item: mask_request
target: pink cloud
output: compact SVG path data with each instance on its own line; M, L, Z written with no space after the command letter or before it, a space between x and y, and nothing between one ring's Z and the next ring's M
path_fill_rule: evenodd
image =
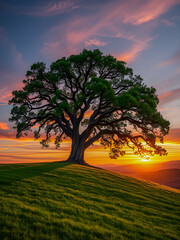
M97 40L97 36L98 37L104 37L120 39L124 38L132 43L132 51L128 52L128 56L127 60L131 59L135 59L136 56L138 56L138 52L142 51L149 45L147 44L151 39L142 36L142 39L140 39L133 33L126 32L121 23L117 28L117 23L113 24L112 22L106 22L105 18L99 19L97 16L93 18L94 24L89 18L83 17L79 18L68 23L63 26L56 26L51 29L47 37L51 39L45 42L43 48L41 49L41 53L46 56L53 59L53 60L63 56L67 56L70 54L75 54L79 52L82 48L87 47L95 46L102 47L106 45L106 42ZM61 32L65 33L63 39L62 37ZM127 55L126 51L125 54L124 55ZM93 38L94 35L96 38Z
M149 46L149 43L155 38L151 38L147 39L142 42L143 41L137 42L135 42L135 43L129 50L125 51L119 55L116 56L118 60L122 60L127 62L129 63L133 61L138 55L139 57L139 54Z
M4 130L8 130L9 128L8 124L3 122L0 122L0 129Z
M12 95L10 90L6 88L4 88L0 90L0 105L5 105L9 102L8 101Z
M159 66L163 66L161 67L166 66L170 64L177 63L179 64L180 62L180 51L178 51L173 57L159 64Z
M160 102L161 105L167 103L171 101L173 101L180 98L180 88L173 90L165 93L159 96Z
M161 22L168 26L174 26L175 24L176 23L169 21L171 20L166 19L162 19Z
M178 0L167 0L159 1L155 0L139 1L135 1L131 0L130 2L129 0L129 9L130 7L129 15L125 14L128 12L125 12L123 21L125 22L123 23L129 23L135 25L137 25L148 22L157 18L161 15L168 11L171 7L179 3L180 3L180 1Z
M48 32L43 48L41 49L41 53L46 56L53 59L57 58L81 51L85 46L87 47L96 46L101 47L105 46L105 41L98 42L97 39L105 37L111 39L115 38L120 39L125 39L131 42L131 47L126 50L126 49L122 52L116 53L116 55L122 57L128 61L134 61L139 54L139 53L148 48L151 40L154 39L149 33L152 29L152 25L145 25L142 23L147 23L159 17L170 9L171 7L180 2L179 0L165 0L157 3L157 1L153 0L144 1L140 0L135 1L131 0L122 2L112 1L102 5L96 5L96 10L94 13L76 18L72 17L69 22L55 26ZM130 29L127 28L127 24L131 25Z
M107 43L103 41L101 41L97 39L91 39L87 41L85 41L85 46L92 46L92 45L100 47L107 45Z

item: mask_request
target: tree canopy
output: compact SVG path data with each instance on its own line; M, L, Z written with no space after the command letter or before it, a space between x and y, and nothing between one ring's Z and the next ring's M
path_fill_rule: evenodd
M52 63L49 69L43 62L37 62L31 66L31 70L27 71L26 78L23 82L24 85L22 90L12 91L13 96L9 103L13 104L10 121L15 122L15 127L17 130L17 137L20 137L35 129L34 134L35 139L40 138L43 131L46 137L41 141L42 147L48 147L52 137L55 136L55 144L57 148L64 137L69 137L72 141L71 153L67 161L69 161L81 164L86 164L84 157L84 151L97 140L105 147L110 147L110 158L116 158L125 154L124 146L128 146L135 154L139 154L141 157L155 155L153 154L166 155L166 150L157 144L157 140L163 141L163 137L169 132L169 122L165 120L157 109L159 100L155 88L146 86L139 75L134 75L132 69L126 66L125 61L119 61L111 55L105 55L98 49L92 51L84 49L79 55L72 55L68 58L64 57Z

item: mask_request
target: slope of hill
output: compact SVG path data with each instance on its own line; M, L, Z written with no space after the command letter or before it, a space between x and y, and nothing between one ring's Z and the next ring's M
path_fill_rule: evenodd
M180 219L178 214L180 199L180 192L167 187L161 187L160 185L117 174L106 170L98 169L63 163L44 163L42 164L0 165L0 239L15 240L24 239L28 240L35 239L47 240L68 239L89 239L139 239L137 240L146 239L177 239L180 234L178 226Z

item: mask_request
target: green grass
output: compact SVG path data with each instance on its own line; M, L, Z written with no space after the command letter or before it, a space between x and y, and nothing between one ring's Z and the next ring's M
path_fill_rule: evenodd
M0 239L5 240L31 240L39 239L46 240L65 239L69 240L74 239L81 240L109 239L155 239L159 240L172 239L179 239L180 233L178 226L180 219L179 212L180 195L178 191L145 181L141 181L137 179L121 175L104 170L63 163L45 163L41 164L0 165Z

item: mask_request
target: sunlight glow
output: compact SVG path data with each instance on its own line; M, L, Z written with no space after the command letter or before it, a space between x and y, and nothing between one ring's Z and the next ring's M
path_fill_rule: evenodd
M141 161L146 162L152 160L149 158L142 158Z

